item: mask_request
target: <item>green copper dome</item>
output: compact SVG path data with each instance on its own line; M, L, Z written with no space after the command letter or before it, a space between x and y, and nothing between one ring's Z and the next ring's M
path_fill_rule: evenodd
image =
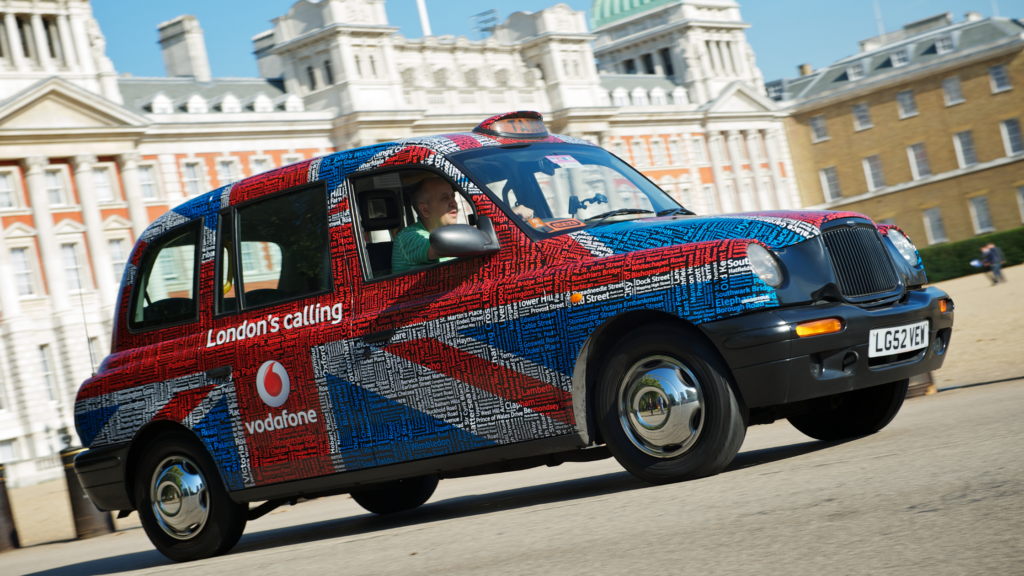
M677 2L680 0L594 0L591 11L591 28L595 29L615 21L630 17L653 8Z

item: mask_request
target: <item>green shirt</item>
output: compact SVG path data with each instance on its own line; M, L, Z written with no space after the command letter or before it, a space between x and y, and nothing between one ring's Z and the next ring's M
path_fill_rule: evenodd
M430 234L425 228L422 222L418 222L403 229L395 236L392 253L392 273L403 273L413 268L426 265L432 262L428 260L429 240ZM445 257L438 260L442 262L454 259L450 257Z

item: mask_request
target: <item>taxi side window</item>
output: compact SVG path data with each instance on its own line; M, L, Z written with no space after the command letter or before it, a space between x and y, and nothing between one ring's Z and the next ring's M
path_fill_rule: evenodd
M218 312L232 312L295 299L325 292L331 289L331 272L326 191L322 183L248 204L225 213L220 233L217 292Z
M416 211L412 205L412 194L418 184L426 178L440 176L435 172L419 169L408 169L353 178L352 182L355 193L361 240L361 259L364 264L364 278L371 279L392 274L392 256L395 236L404 228L416 224L419 219ZM453 187L459 207L457 223L476 225L476 217L473 203L457 187Z
M145 329L194 321L197 317L196 280L199 254L197 247L201 236L202 220L197 220L167 232L150 243L143 256L139 268L139 274L134 285L128 322L131 329Z

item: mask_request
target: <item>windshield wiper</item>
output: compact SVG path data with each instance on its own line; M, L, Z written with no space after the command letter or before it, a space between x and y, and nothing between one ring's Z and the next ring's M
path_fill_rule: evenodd
M586 222L597 220L595 224L599 224L609 217L620 215L633 214L640 214L647 213L654 214L654 212L650 210L633 208L621 208L610 211L585 219Z
M683 207L677 208L672 208L660 211L656 215L660 217L664 216L677 215L696 215L695 213Z

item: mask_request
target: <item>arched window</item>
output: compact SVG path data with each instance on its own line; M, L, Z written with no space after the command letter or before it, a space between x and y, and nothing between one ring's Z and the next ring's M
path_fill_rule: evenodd
M307 73L311 92L314 91L318 88L314 71L313 67L309 66L307 68Z

